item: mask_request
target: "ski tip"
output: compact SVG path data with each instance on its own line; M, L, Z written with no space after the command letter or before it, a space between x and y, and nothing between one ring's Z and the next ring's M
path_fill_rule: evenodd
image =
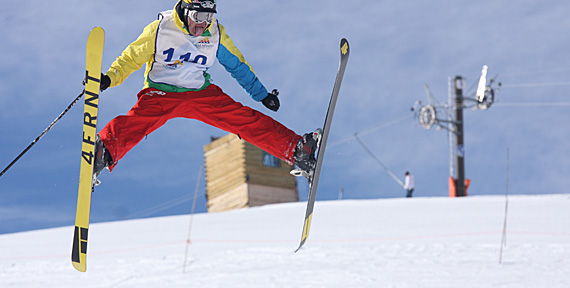
M77 271L82 272L86 272L86 265L81 263L76 262L72 262L73 266Z
M301 249L303 246L305 242L306 241L302 241L298 247L294 252L295 253L297 253L300 249L301 251Z
M100 39L100 41L104 41L103 40L105 36L105 32L104 29L98 26L92 28L89 35L91 36L98 37L95 39Z
M340 43L340 47L342 55L346 55L349 54L350 50L349 44L347 39L346 38L342 38Z
M104 32L104 29L103 28L99 26L94 26L96 27L93 27L91 31L97 31Z

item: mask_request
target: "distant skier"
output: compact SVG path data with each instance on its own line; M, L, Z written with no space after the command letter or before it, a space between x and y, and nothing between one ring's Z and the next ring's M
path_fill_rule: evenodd
M406 197L411 199L414 188L414 177L407 171L405 174L404 184L404 188L407 192L407 193Z
M159 19L154 21L147 26L137 40L130 44L114 62L101 80L101 91L121 84L132 73L146 64L144 89L138 93L138 101L127 114L113 119L101 130L96 139L94 173L95 181L105 167L112 171L120 159L146 136L165 124L169 119L180 117L195 119L229 132L239 135L242 139L291 164L295 164L307 173L315 167L316 137L313 132L300 136L283 125L266 115L236 102L210 81L210 75L206 72L214 63L216 59L249 94L254 99L273 111L277 111L280 106L277 89L269 93L226 33L225 28L214 17L216 10L216 0L179 0L173 10L159 13Z

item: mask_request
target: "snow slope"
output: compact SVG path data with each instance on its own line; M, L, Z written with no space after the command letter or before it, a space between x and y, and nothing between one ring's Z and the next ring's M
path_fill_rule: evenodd
M268 206L214 214L197 214L193 218L186 270L182 272L190 219L189 215L96 224L91 225L87 273L74 271L69 260L73 228L69 227L0 235L0 287L304 287L570 287L570 195L548 195L544 196L509 196L506 244L501 265L499 258L505 206L505 197L484 196L459 199L433 198L331 201L316 203L310 238L300 253L293 253L300 239L305 203L294 203Z

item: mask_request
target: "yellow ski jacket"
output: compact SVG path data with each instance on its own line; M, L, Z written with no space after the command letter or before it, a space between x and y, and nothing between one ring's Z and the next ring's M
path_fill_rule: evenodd
M122 53L112 64L106 74L111 80L111 87L117 86L123 83L131 73L140 69L146 63L144 88L151 87L167 92L199 91L210 85L210 76L206 71L213 65L215 58L250 95L255 101L260 101L268 95L267 90L257 77L251 67L226 33L225 28L215 19L201 36L196 37L189 34L175 9L160 13L159 18L145 27L141 35L125 49Z

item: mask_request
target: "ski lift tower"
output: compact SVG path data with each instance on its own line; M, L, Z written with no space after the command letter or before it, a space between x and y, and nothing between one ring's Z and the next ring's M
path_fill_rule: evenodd
M451 197L460 197L467 196L467 191L470 180L465 178L465 157L464 134L464 123L463 110L467 108L471 108L475 110L486 110L494 103L495 91L492 86L494 79L487 80L487 68L486 64L482 69L481 75L475 95L468 97L464 97L464 80L462 76L456 76L452 79L448 79L448 103L438 103L431 93L427 85L425 87L428 98L428 104L424 105L421 101L417 100L412 108L422 128L429 130L433 127L437 130L448 129L450 174L449 183L449 193ZM443 111L444 115L440 115L439 111Z

